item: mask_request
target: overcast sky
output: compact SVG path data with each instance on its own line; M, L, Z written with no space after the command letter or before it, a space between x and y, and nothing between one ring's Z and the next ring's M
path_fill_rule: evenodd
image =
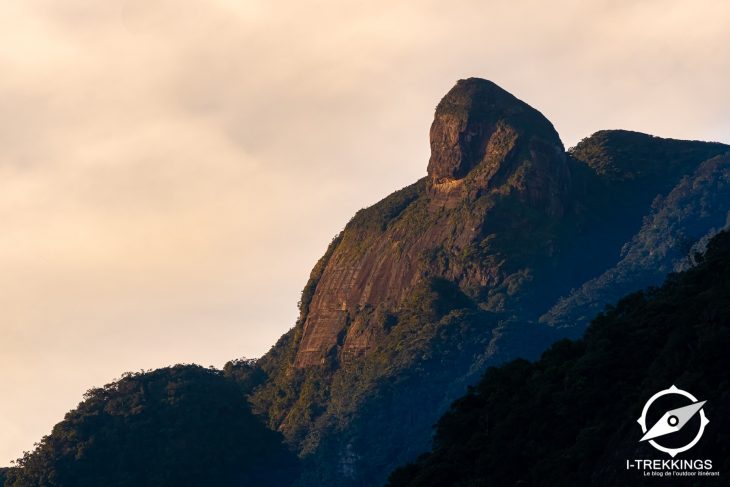
M567 147L600 128L627 128L665 136L730 142L730 2L723 0L540 1L254 0L0 0L0 466L18 457L78 403L85 389L111 381L123 372L191 362L220 367L231 358L261 356L295 321L297 301L313 264L355 211L426 174L428 130L436 103L458 78L476 76L490 79L543 112L553 122Z

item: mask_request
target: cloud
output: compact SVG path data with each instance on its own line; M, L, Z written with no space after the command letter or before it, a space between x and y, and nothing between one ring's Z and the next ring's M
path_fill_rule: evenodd
M727 88L730 7L726 2L634 1L405 1L401 2L146 0L97 2L89 0L30 0L0 4L0 270L0 391L0 462L21 455L76 403L84 389L107 382L124 371L181 362L222 365L229 358L261 355L295 320L298 295L314 262L354 212L425 174L428 151L427 132L436 102L459 77L489 77L548 115L568 146L597 129L622 127L676 137L730 141Z

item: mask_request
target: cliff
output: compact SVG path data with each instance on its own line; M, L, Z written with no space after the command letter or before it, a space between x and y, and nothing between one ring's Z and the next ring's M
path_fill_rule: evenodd
M537 111L490 82L478 79L461 80L439 103L431 129L431 155L426 179L389 197L382 202L357 214L350 223L326 261L303 320L303 330L295 361L296 368L324 363L326 357L333 352L341 362L368 352L378 341L380 331L368 325L362 311L376 307L393 313L401 309L404 301L423 280L431 276L445 277L474 296L486 288L496 288L518 265L510 267L491 259L485 261L463 258L466 254L485 251L480 246L490 234L502 232L504 225L490 226L490 217L496 206L510 204L523 206L548 221L559 218L563 212L570 179L563 146L551 123Z
M418 455L430 445L432 422L489 366L518 357L535 358L559 337L580 336L589 319L618 295L658 281L681 262L691 262L691 253L724 225L730 201L723 182L728 145L667 139L622 130L600 131L566 152L552 124L538 111L487 80L461 79L437 105L430 133L431 152L426 177L355 214L315 267L303 293L299 322L258 363L269 379L250 397L255 409L299 451L306 465L299 485L372 485L383 481L388 470ZM627 255L632 263L631 272L626 271ZM667 256L658 266L656 256Z
M642 458L663 460L671 458L641 440L643 433L636 421L652 394L675 385L706 401L705 410L710 423L698 443L690 451L676 458L708 459L721 478L661 478L662 485L726 485L722 478L730 467L730 444L726 441L730 420L730 388L726 371L730 364L726 351L730 345L730 235L724 231L712 239L697 266L672 276L662 286L625 297L593 321L582 340L557 342L534 364L521 359L488 371L474 389L454 403L438 423L432 452L392 474L389 487L438 487L471 485L528 486L600 485L657 485L658 478L647 477L639 470L626 468L626 461ZM700 418L696 415L684 430L659 438L659 443L677 448L690 442L698 430Z

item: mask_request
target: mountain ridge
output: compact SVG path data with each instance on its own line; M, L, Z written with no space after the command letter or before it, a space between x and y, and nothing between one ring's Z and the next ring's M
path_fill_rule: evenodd
M297 487L382 485L391 470L413 460L431 446L433 423L476 382L488 367L518 358L536 359L551 344L562 338L580 336L591 318L618 294L635 291L680 266L690 266L709 238L727 225L730 197L730 145L669 139L623 130L598 131L566 151L554 126L538 111L489 81L472 78L458 81L437 106L430 132L432 153L424 177L354 215L313 268L300 298L298 322L263 356L254 362L227 363L220 386L236 381L256 417L281 435L302 460Z
M667 139L625 130L598 131L566 152L553 126L540 113L490 82L471 79L459 81L437 106L430 133L432 152L426 177L357 213L330 246L303 292L301 320L261 362L271 379L252 395L253 407L299 451L312 474L301 485L369 485L382 481L383 465L396 465L430 443L430 425L488 366L519 356L535 359L553 340L581 335L588 318L615 297L611 293L590 302L583 320L564 327L540 318L583 284L604 274L620 262L622 248L639 233L657 195L667 195L684 180L701 177L695 173L702 162L730 151L730 147L717 143ZM692 225L698 241L723 226L693 214L671 227L675 230ZM695 194L667 205L675 209L718 189L704 184ZM728 209L727 195L703 207L717 215ZM385 448L368 438L369 434L382 435L383 441L399 445ZM525 110L527 121L503 116L505 110L512 115ZM635 285L621 288L629 293L647 282L637 277ZM407 396L421 395L420 406ZM542 124L536 134L524 129ZM493 104L479 97L496 95ZM438 312L439 302L451 303ZM423 407L417 415L407 409ZM372 413L383 406L388 413ZM378 417L377 425L367 415Z
M516 360L488 370L479 383L455 403L439 421L432 450L413 463L394 471L387 486L391 487L461 486L472 485L655 485L658 480L626 466L627 461L637 458L658 458L656 450L641 440L643 433L635 421L653 392L675 386L703 397L711 425L688 457L706 459L721 476L702 478L702 484L724 485L721 479L729 467L727 435L730 406L730 387L726 375L730 337L730 320L728 274L730 267L730 235L724 230L711 239L696 266L668 277L662 286L626 296L595 318L582 339L575 341L564 340L553 345L535 362ZM697 485L697 478L665 478L660 480L667 485ZM679 439L677 446L688 443L687 437Z

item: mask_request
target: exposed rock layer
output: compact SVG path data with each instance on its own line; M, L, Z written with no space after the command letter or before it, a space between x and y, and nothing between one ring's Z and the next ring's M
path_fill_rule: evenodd
M473 78L459 81L438 104L430 133L432 154L428 165L428 179L396 195L393 202L388 201L358 214L344 231L342 240L327 262L308 308L295 364L300 367L324 363L328 354L337 353L340 359L359 355L371 349L379 334L367 327L359 313L369 307L381 307L397 312L414 287L425 278L437 274L457 282L464 288L474 289L497 285L504 277L500 269L491 262L464 265L452 256L479 245L486 235L484 226L497 199L512 198L551 219L559 218L563 214L570 178L563 146L551 123L540 113L489 81ZM388 219L371 228L361 222L382 211ZM447 260L441 269L434 269L429 257L445 251ZM463 211L474 204L473 211Z

